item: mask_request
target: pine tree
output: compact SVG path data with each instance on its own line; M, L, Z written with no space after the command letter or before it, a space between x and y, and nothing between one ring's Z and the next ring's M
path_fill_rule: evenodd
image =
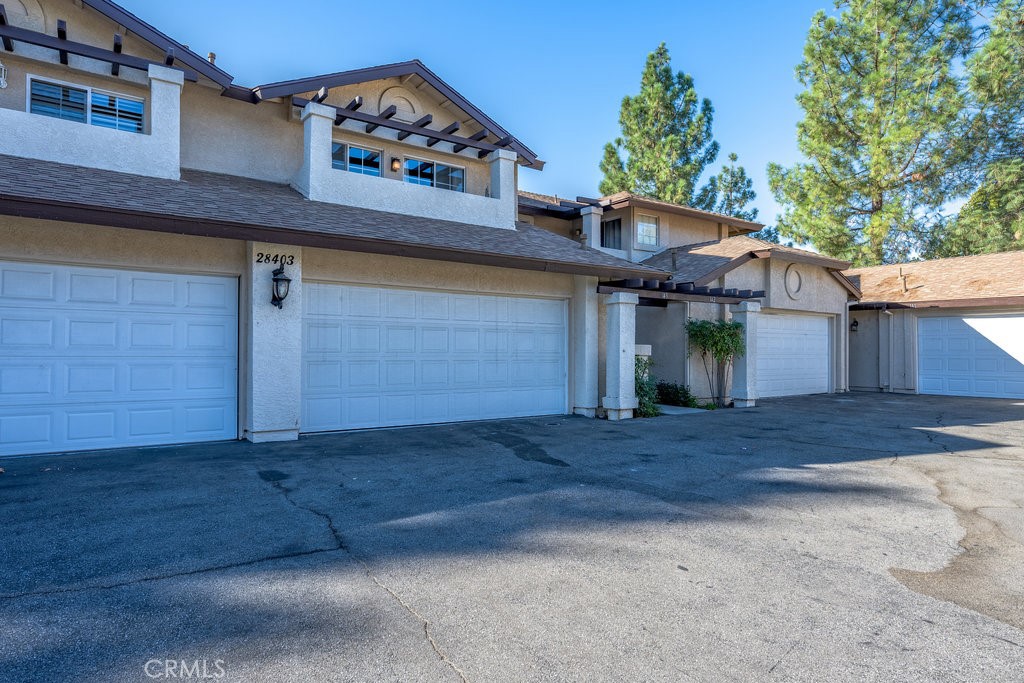
M738 155L731 152L728 156L730 164L722 167L719 174L710 178L708 184L718 199L713 210L718 213L749 221L757 220L758 208L747 207L757 196L752 186L752 181L747 175L743 166L738 165Z
M642 75L639 95L623 97L620 113L621 137L605 146L600 168L604 175L599 187L600 194L607 195L625 191L661 200L709 210L715 206L715 193L709 185L697 190L697 184L702 173L717 158L719 146L712 137L713 107L709 99L699 100L691 77L681 72L673 74L669 52L663 42L648 58Z
M786 169L772 163L768 169L770 186L785 212L779 218L780 231L801 243L812 242L820 251L864 265L900 260L919 249L943 205L968 191L963 170L970 156L978 124L967 112L966 84L956 68L974 47L973 8L960 0L846 0L837 3L838 17L818 12L812 21L797 77L805 89L797 98L805 116L798 126L798 145L807 161Z

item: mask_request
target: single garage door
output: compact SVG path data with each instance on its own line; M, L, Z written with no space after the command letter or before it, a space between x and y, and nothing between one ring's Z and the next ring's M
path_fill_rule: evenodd
M304 283L303 398L302 431L310 432L567 413L566 301L312 283Z
M824 393L829 392L830 366L829 317L792 314L764 314L759 316L757 334L757 383L760 396L768 397Z
M56 265L0 262L0 454L20 454L231 439L237 437L237 281L233 278L152 273Z
M918 326L919 392L925 394L1014 398L1024 398L1024 314L993 317L919 317Z

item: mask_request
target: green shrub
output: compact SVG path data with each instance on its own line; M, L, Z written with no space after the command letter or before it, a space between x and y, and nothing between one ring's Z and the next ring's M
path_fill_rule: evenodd
M662 381L657 383L656 387L657 393L657 402L660 404L694 408L699 407L697 400L692 394L687 386L675 383Z
M656 381L650 371L652 364L652 359L636 356L635 365L635 392L638 402L638 406L635 412L637 417L654 417L660 414L656 404Z

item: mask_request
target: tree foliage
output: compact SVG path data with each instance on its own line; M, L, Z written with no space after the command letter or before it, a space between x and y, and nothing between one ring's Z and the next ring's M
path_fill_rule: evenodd
M708 184L711 193L718 197L713 210L718 213L749 221L755 221L758 215L758 208L749 207L750 203L756 199L756 193L753 189L752 181L747 175L744 167L738 164L738 155L731 152L728 156L730 164L722 166L720 173L710 178Z
M604 176L598 189L604 196L625 191L652 198L712 210L715 204L714 190L709 186L698 189L697 184L704 170L716 160L720 148L712 136L713 107L709 99L699 99L691 76L681 72L673 73L668 49L664 43L648 56L642 75L639 95L623 97L620 112L621 136L605 146L600 168Z
M745 347L742 324L736 321L689 319L686 325L690 354L695 350L700 353L707 375L710 388L716 403L720 407L724 406L725 391L728 385L730 369L735 357L744 353Z
M874 264L903 259L919 247L944 204L967 191L966 171L979 127L968 105L967 85L959 67L973 50L975 8L962 0L845 0L837 2L838 16L818 12L813 19L796 77L805 89L796 97L805 114L797 129L798 146L807 161L786 169L774 163L768 169L770 187L785 211L779 219L779 231L801 243L811 242L822 252L862 264Z

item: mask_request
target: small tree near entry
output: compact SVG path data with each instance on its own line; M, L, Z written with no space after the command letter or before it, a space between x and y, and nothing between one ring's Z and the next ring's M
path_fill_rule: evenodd
M646 357L635 356L635 392L638 403L636 417L653 417L658 416L660 412L656 404L657 396L657 382L651 372L652 360Z
M733 361L735 357L744 353L743 325L739 322L719 320L718 321L689 319L686 325L691 356L695 351L700 353L707 375L710 389L716 405L720 407L725 407L725 396Z

